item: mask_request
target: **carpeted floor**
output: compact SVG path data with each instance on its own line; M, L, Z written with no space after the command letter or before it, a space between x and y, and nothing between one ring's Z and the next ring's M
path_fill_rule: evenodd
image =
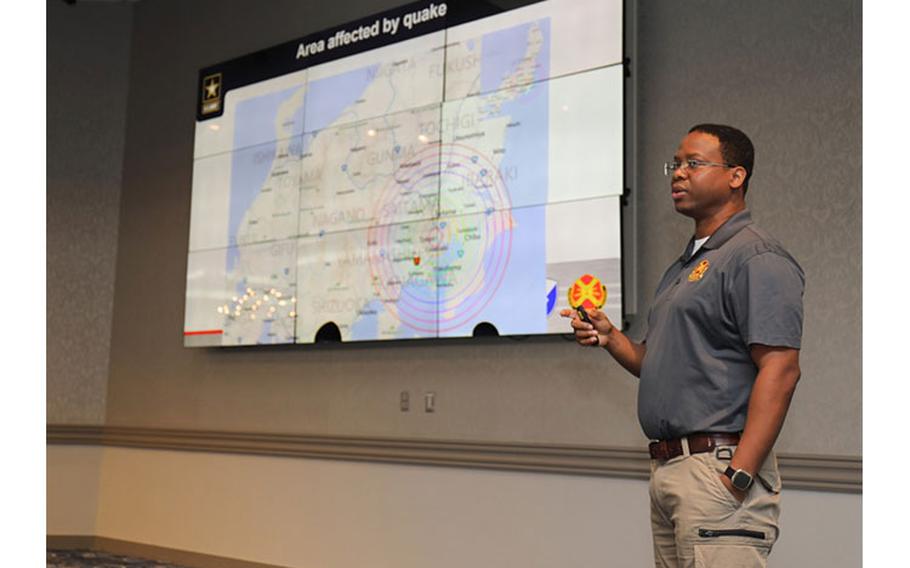
M57 550L47 549L47 568L183 568L176 565L150 560L116 555L108 553L85 550Z

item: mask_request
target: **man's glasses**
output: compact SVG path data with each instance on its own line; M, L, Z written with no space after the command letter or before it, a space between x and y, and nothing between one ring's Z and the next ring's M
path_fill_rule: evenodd
M723 167L727 168L736 167L736 165L732 164L711 162L694 159L688 159L681 162L674 159L673 161L664 163L664 175L670 178L677 169L685 169L694 170L700 167Z

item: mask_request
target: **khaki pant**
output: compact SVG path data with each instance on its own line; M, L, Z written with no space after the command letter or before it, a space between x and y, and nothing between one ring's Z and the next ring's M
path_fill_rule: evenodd
M657 568L740 568L765 567L768 555L779 534L778 524L781 482L774 452L769 455L742 505L726 488L719 477L729 464L736 447L723 447L710 452L678 457L667 461L652 460L650 488L652 536L654 544L655 564Z

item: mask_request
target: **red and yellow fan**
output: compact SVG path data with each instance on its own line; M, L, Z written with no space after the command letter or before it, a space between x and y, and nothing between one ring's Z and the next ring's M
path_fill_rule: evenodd
M586 310L602 308L606 302L607 298L607 292L606 288L597 277L589 274L584 274L575 281L568 289L568 301L571 308L576 309L583 306Z

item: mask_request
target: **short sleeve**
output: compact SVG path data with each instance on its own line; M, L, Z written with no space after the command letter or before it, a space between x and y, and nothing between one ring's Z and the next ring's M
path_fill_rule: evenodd
M775 252L763 252L748 259L738 272L733 281L731 302L736 323L746 345L759 344L800 349L803 323L803 295L805 282L803 271L793 259Z
M631 339L635 340L637 339L638 343L643 344L647 344L648 336L650 331L650 327L649 322L651 314L651 310L649 309L647 316L643 321L641 326L641 330Z

